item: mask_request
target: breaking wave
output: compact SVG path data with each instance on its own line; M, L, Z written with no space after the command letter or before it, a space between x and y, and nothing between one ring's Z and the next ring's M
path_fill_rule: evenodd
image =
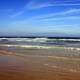
M0 38L0 44L6 44L4 43L9 44L13 44L21 46L19 45L26 45L24 46L29 45L36 46L34 45L39 46L44 46L42 47L47 46L47 47L52 46L76 46L80 47L80 39L58 39L52 38L54 39L44 38Z

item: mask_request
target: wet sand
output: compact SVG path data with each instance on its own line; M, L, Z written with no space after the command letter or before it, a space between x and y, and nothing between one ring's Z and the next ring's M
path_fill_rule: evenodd
M42 56L42 52L38 52L41 53L41 55L34 55L33 53L33 56L31 52L30 56L29 53L26 53L26 55L15 53L17 52L7 50L5 49L0 49L0 80L80 80L80 59L78 58L79 59L75 58L69 58L65 56L61 56L63 57L56 55L58 56L52 56L51 54L51 57L48 53L48 55L43 55ZM35 50L31 51L33 52Z

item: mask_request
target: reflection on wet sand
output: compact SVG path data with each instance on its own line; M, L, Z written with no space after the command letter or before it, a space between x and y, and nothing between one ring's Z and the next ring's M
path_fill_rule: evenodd
M48 54L48 56L42 55L43 54L35 56L34 57L31 53L29 56L29 53L26 53L26 55L24 54L25 55L21 54L17 54L16 52L9 51L4 49L1 49L0 52L0 80L80 80L80 59L75 60L74 58L74 60L70 58L68 59L64 59L68 57L63 58L62 56L62 58L59 56L58 55L56 59L55 56L49 57L47 57L51 54ZM31 51L34 52L34 50ZM40 53L42 53L41 50Z

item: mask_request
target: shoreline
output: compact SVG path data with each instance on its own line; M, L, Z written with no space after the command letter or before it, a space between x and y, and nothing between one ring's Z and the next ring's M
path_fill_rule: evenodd
M27 55L27 52L25 56L25 54L21 54L14 52L4 49L0 49L0 54L4 54L0 56L0 79L3 80L19 80L17 79L22 80L47 80L45 79L50 80L69 80L67 79L74 80L80 80L80 64L79 66L80 59L78 60L76 60L73 58L74 59L66 57L50 56L45 55L47 56L45 56L41 55L43 56L37 55ZM1 67L2 66L4 67ZM4 76L1 76L2 75Z
M15 56L24 57L41 57L45 58L45 57L54 59L67 60L76 61L74 60L79 61L80 61L80 58L78 57L74 57L64 56L60 56L56 55L58 56L52 55L54 56L50 55L37 55L39 54L33 55L35 54L31 55L32 54L28 55L30 54L24 54L20 53L20 54L17 52L10 51L5 49L0 49L0 54L7 55ZM58 47L57 46L57 48L58 48Z
M80 51L80 47L76 47L68 46L58 46L60 45L52 46L47 46L41 45L43 46L39 45L17 45L13 44L15 45L9 44L0 44L0 46L5 47L13 47L22 48L26 48L39 49L48 49L61 48L69 50L75 50Z

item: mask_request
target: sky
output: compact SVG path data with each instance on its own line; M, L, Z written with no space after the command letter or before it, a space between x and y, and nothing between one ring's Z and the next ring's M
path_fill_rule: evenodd
M29 35L27 36L34 35L39 35L43 36L41 35L52 36L80 36L80 0L0 0L0 36L4 36L3 35L7 36L20 35L24 36Z

